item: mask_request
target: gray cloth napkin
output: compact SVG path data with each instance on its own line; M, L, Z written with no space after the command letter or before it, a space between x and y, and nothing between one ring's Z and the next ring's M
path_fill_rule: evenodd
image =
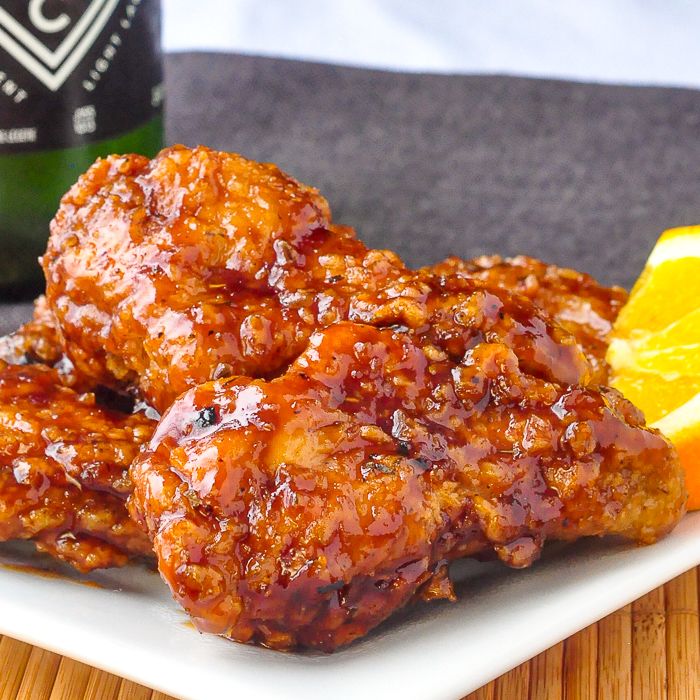
M592 273L604 283L632 284L662 229L700 221L700 92L678 89L608 86L505 77L413 75L246 56L192 53L167 55L167 141L232 150L258 160L273 161L305 183L316 185L330 201L336 221L354 226L369 246L394 248L411 265L429 264L451 254L467 257L482 253L527 254ZM8 330L27 314L27 307L7 306L0 310L0 331Z
M31 317L32 303L18 303L16 304L2 304L0 307L0 335L11 332Z

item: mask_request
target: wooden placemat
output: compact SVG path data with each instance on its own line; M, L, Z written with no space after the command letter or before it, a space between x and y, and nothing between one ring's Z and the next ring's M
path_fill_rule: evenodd
M700 697L700 644L698 586L699 569L693 569L534 658L468 696L466 700L696 700ZM170 700L168 696L69 659L9 638L0 638L0 700Z

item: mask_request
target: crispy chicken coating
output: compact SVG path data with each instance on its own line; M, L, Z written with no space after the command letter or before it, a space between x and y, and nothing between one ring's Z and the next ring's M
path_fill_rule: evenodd
M444 276L459 275L469 276L529 297L575 337L585 352L593 368L593 380L601 384L607 384L609 371L605 358L611 327L627 298L627 292L619 287L604 287L588 275L577 271L548 264L527 256L519 256L504 259L499 256L482 256L471 261L452 257L425 270L431 273Z
M96 383L114 386L134 383L151 405L163 412L183 390L210 379L235 374L266 376L282 371L302 350L314 329L348 316L350 304L379 287L392 287L400 294L400 276L407 271L393 253L367 250L350 229L331 225L328 205L316 190L298 183L275 167L203 148L176 147L163 151L152 161L140 156L115 156L97 162L63 198L43 261L47 282L47 297L61 329L67 353L81 375Z
M11 364L43 364L49 366L57 366L63 359L63 349L54 317L44 296L39 296L34 303L32 319L13 333L0 338L0 359Z
M203 629L278 648L309 646L332 650L365 633L414 596L451 596L446 564L455 557L490 551L514 567L531 564L546 539L615 533L647 543L667 532L683 513L685 491L675 452L659 434L646 429L638 412L615 391L596 387L605 381L604 343L625 293L602 288L589 277L524 258L454 260L414 273L390 252L368 250L349 228L333 225L326 200L274 167L203 148L173 147L151 161L139 156L115 156L97 162L63 198L43 261L49 303L66 354L87 386L133 387L160 412L171 406L146 452L132 467L135 490L130 507L152 536L161 571L176 596Z
M682 515L686 496L680 467L673 447L657 432L644 427L642 415L616 391L590 385L591 369L574 340L527 299L461 276L448 278L423 273L415 278L411 308L388 301L361 323L340 322L314 334L302 355L280 376L270 380L235 377L198 386L181 396L163 418L147 450L133 464L132 512L148 527L163 578L200 629L275 648L310 647L330 651L360 637L414 597L452 597L446 564L455 558L490 551L510 566L525 567L536 559L545 541L613 533L648 544L671 529Z
M85 572L98 568L123 565L129 558L153 554L148 537L129 517L124 503L132 488L128 470L140 446L152 433L155 423L141 415L123 415L97 405L93 394L78 394L63 385L57 370L41 365L10 365L0 360L0 540L32 539L37 547Z
M350 228L332 225L328 204L317 191L297 182L272 165L255 163L237 155L180 146L164 150L152 161L140 156L115 156L97 162L63 199L43 262L47 280L47 294L77 373L91 382L117 387L135 383L144 398L162 413L183 390L208 380L232 375L275 376L300 354L313 330L341 320L363 320L376 310L375 297L380 291L397 306L412 307L413 275L392 252L367 250ZM621 289L606 290L587 276L521 257L506 261L493 257L470 262L452 258L426 271L434 276L467 275L528 294L577 337L591 359L596 379L605 379L604 346L609 326L625 296Z
M88 392L95 388L93 384L77 373L74 366L65 353L63 344L55 318L49 307L45 296L41 295L34 302L32 318L13 333L0 337L0 360L13 365L31 365L38 364L54 368L61 384L81 392Z

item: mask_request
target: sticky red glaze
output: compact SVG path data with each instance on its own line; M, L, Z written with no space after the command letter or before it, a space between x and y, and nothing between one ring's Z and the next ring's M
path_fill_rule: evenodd
M147 401L163 412L183 390L208 380L232 375L275 376L301 353L312 331L343 319L374 322L383 315L404 317L401 322L415 328L421 321L426 276L438 278L456 274L501 278L502 286L514 284L537 266L514 263L509 266L448 262L414 276L392 252L367 250L351 229L331 224L329 206L316 190L298 183L275 167L203 148L188 149L180 146L165 150L152 161L140 156L115 156L97 162L65 196L55 220L43 264L47 279L47 298L59 326L65 351L88 386L100 383L118 387L134 383ZM568 303L548 304L553 316L576 334L597 365L602 348L588 341L595 319L612 317L616 313L615 294L606 296L592 280L569 280L568 272L541 265L547 271L534 276L551 284L541 286L557 293L566 288ZM578 302L577 315L570 310Z
M557 267L526 256L503 259L499 256L483 256L467 261L453 257L424 270L435 275L450 277L455 275L468 276L528 297L574 336L586 354L593 368L592 380L599 384L607 384L609 369L605 360L609 336L614 322L627 297L626 291L619 287L604 287L588 275L571 269Z
M129 517L124 504L132 488L127 470L142 443L150 437L155 423L140 415L124 416L97 406L91 394L80 395L62 386L57 371L40 365L12 366L0 361L0 540L32 539L38 548L70 563L81 571L124 564L129 557L148 555L152 550L145 534Z
M316 190L296 182L272 165L258 164L233 154L179 147L164 150L153 162L139 156L112 157L97 162L66 195L54 221L49 246L43 260L47 281L47 298L57 318L68 354L80 374L97 384L136 384L150 403L162 411L186 388L210 379L234 374L267 375L281 370L301 352L314 328L347 316L349 300L397 278L405 270L395 254L367 250L350 229L331 225L328 205Z
M62 384L80 390L87 390L91 386L85 384L82 377L78 377L70 360L66 357L57 324L44 296L39 296L35 301L31 320L9 335L0 337L0 359L10 364L24 365L39 364L55 368Z
M200 629L277 648L312 647L330 651L363 635L416 595L450 597L445 562L481 551L493 551L507 564L520 567L535 561L546 538L570 539L611 532L646 543L666 533L680 518L686 498L676 452L661 435L643 427L640 414L616 392L585 387L580 359L551 337L556 330L540 324L533 306L525 319L528 303L498 290L483 290L471 282L472 289L434 291L428 298L429 320L421 330L382 329L354 323L339 323L313 335L307 349L282 376L271 381L236 378L205 384L184 394L165 415L149 447L132 468L135 491L130 505L152 535L161 573ZM568 374L571 384L556 380Z
M60 361L63 353L61 343L53 317L44 297L40 296L35 300L32 319L10 335L0 337L0 358L11 364L28 364L39 363L52 366Z
M451 596L447 561L481 551L492 551L512 566L526 566L537 557L544 540L614 532L647 543L667 532L684 512L685 492L676 454L662 436L645 428L637 411L614 391L594 387L606 377L603 353L608 326L621 302L617 292L600 288L591 279L531 261L447 263L413 273L391 252L367 250L350 229L333 225L325 199L272 166L203 148L174 147L151 161L136 155L99 160L62 200L43 263L47 278L47 297L62 346L84 382L133 387L161 411L187 388L165 416L145 455L134 463L132 510L149 529L164 579L201 628L277 648L308 646L331 650L364 634L417 594L427 597ZM521 292L514 297L497 285Z

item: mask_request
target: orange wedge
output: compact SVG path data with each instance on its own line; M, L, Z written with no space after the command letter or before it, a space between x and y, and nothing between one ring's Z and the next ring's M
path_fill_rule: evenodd
M644 412L648 422L663 432L677 446L686 474L686 483L690 496L688 509L700 509L700 225L669 230L661 236L614 327L607 358L612 370L612 384Z

